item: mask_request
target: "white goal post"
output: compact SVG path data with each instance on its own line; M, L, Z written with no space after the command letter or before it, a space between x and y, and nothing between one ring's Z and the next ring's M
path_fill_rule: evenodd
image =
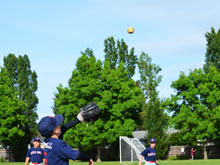
M145 147L137 138L129 138L124 136L120 136L119 141L120 158L120 163L124 163L128 164L128 162L139 161L139 157L141 152L144 151ZM143 158L142 161L144 162Z

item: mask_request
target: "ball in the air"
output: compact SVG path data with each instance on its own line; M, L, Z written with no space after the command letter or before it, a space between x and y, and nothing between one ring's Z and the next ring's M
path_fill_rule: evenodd
M134 32L134 28L133 27L129 27L127 30L129 34L135 33Z

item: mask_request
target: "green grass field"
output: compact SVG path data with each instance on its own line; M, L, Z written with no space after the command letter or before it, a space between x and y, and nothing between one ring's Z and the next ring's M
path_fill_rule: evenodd
M188 160L177 160L163 161L159 161L159 164L162 165L220 165L220 159L213 159L211 160L196 160L192 161ZM120 162L106 162L96 163L95 161L94 165L120 165ZM0 165L24 165L24 162L16 163L6 163L0 162ZM82 162L84 163L78 162L70 162L70 165L88 165L88 163ZM125 163L122 165L136 165L139 163L135 162L133 163L127 162L129 163ZM144 163L141 164L144 165Z

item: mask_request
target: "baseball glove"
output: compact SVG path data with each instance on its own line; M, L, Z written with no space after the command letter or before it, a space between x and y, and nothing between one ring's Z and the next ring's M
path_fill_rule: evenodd
M81 108L79 114L78 113L77 117L81 122L89 122L97 120L100 117L101 111L98 106L95 103L91 103Z

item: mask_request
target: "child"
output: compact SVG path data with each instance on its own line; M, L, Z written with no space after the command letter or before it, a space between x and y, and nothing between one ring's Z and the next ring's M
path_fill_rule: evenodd
M38 129L42 136L46 137L45 141L44 139L45 151L44 155L45 157L45 165L68 165L69 163L69 159L76 160L82 160L89 161L89 165L93 165L93 161L91 158L84 154L80 153L79 152L78 150L74 150L62 140L63 134L70 128L75 125L79 123L80 121L78 118L70 122L65 124L61 127L60 125L63 121L63 116L61 115L55 115L54 117L52 116L47 116L41 119L38 125Z
M143 164L142 163L142 160L144 156L145 161L146 159L145 165L154 165L158 164L157 160L156 159L156 148L155 150L156 143L156 139L152 138L151 140L150 138L150 147L146 148L140 155L139 161L139 165Z
M194 153L197 151L192 148L191 149L191 160L194 160Z
M44 151L41 147L40 149L40 139L36 137L35 139L34 137L33 143L33 147L28 150L26 157L25 165L28 165L29 159L31 163L31 165L42 165L44 157Z

